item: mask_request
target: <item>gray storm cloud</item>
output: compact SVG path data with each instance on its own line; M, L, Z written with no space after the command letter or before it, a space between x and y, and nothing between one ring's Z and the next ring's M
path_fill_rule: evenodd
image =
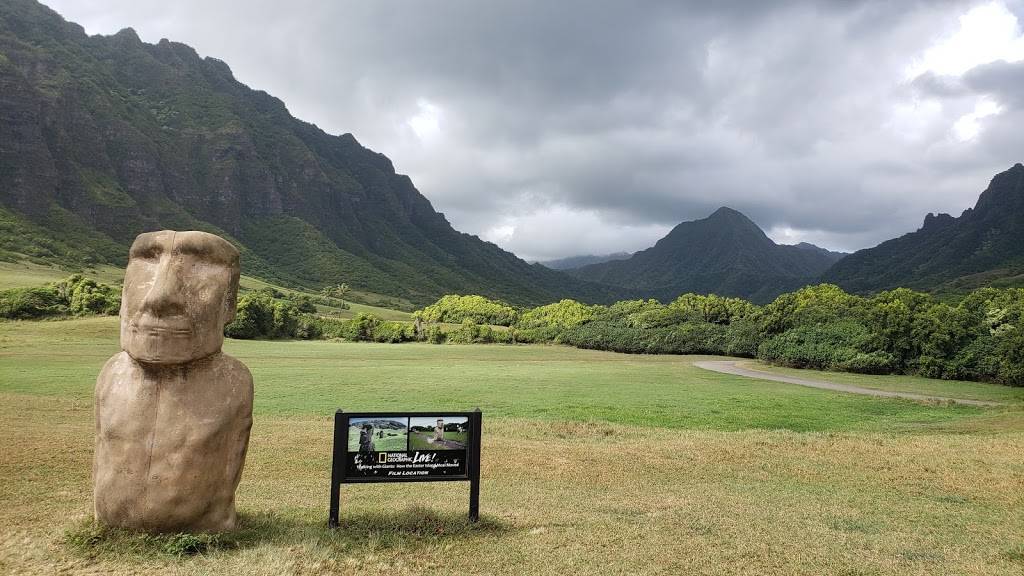
M236 2L181 0L172 4L147 0L51 0L48 5L93 33L111 33L129 25L150 43L167 36L227 62L240 80L281 98L294 115L333 133L351 132L364 144L387 155L459 229L482 236L529 260L646 248L679 221L703 217L722 204L743 211L781 242L811 241L833 249L856 250L917 228L926 212L959 212L971 205L992 176L1021 159L1024 70L1019 2L596 2L592 1L442 2L249 2L243 11Z

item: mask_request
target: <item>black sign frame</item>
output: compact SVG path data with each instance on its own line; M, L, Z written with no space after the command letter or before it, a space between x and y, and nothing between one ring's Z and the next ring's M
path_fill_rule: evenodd
M468 412L449 411L413 412L360 412L346 413L341 409L336 410L334 422L329 515L328 527L335 528L339 527L340 503L341 484L460 481L470 482L469 521L476 522L479 518L480 462L482 412L477 408ZM432 417L436 416L457 417L466 417L469 424L469 435L466 450L466 475L389 477L383 476L372 476L358 477L346 475L346 468L349 458L348 437L350 420L354 418L401 418Z

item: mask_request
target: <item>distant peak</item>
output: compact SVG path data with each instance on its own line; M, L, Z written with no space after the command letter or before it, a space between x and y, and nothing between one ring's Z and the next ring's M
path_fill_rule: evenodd
M1017 163L1012 167L993 177L987 189L980 195L975 207L975 213L994 215L1019 214L1024 205L1024 165Z
M706 219L710 221L721 222L751 222L749 218L737 210L724 206L719 208L709 216Z
M712 213L710 217L723 216L745 216L738 211L729 207L723 206Z
M135 42L141 43L141 39L139 37L137 33L134 29L130 27L126 27L117 32L114 36L116 38L128 40Z
M945 213L937 213L939 214L928 213L925 218L922 229L932 229L941 228L953 223L957 220L949 214Z

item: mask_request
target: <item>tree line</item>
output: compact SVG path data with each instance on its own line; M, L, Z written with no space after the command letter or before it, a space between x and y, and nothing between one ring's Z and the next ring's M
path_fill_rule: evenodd
M500 341L558 343L583 348L629 353L726 355L755 358L783 366L877 374L910 374L934 378L988 381L1017 386L1024 386L1024 289L981 288L953 303L939 301L929 294L901 288L866 297L850 294L835 285L822 284L783 294L763 307L741 299L686 293L667 305L655 300L628 300L605 306L566 300L536 308L518 309L476 296L448 296L414 314L420 321L482 323L508 326Z
M245 293L239 298L236 317L225 329L226 336L237 338L268 338L337 339L394 343L412 341L439 343L550 343L627 353L724 355L755 358L783 366L877 374L909 374L935 378L986 381L1024 387L1024 289L981 288L954 302L941 301L928 294L900 288L865 297L847 293L835 285L822 284L783 294L767 305L759 306L742 299L685 293L666 305L656 300L627 300L604 306L566 300L533 308L522 308L476 295L449 295L413 313L413 322L386 321L363 312L348 320L318 313L317 304L345 309L344 289L316 295L283 294L268 288ZM18 319L87 314L116 314L120 305L119 290L75 274L65 280L36 288L22 288L0 291L0 317Z

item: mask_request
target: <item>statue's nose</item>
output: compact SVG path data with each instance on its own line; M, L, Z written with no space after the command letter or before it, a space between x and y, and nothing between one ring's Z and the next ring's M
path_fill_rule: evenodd
M153 286L147 294L144 303L144 308L157 317L163 317L179 315L184 313L183 279L180 277L183 272L180 267L175 265L173 256L167 255L160 264L154 279Z

